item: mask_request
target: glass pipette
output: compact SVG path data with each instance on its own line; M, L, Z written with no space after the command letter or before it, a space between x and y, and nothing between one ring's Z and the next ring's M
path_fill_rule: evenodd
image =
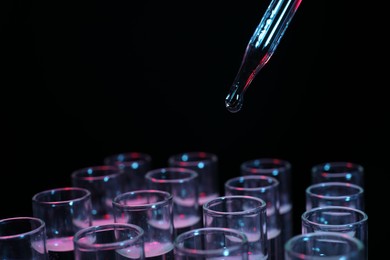
M290 22L298 8L302 0L272 0L250 40L248 44L238 72L227 96L225 102L226 108L231 112L238 112L241 108L243 104L243 97L245 92L258 72L265 66L273 54Z

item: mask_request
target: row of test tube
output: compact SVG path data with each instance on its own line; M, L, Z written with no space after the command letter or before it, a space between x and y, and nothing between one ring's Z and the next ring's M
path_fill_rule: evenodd
M71 175L72 187L55 188L37 193L32 198L33 216L0 220L0 254L4 259L13 258L18 254L35 255L29 259L95 259L100 254L119 255L125 259L207 259L207 254L214 257L239 257L235 259L312 259L309 257L331 257L341 255L347 259L368 259L367 215L364 211L364 171L362 166L348 162L332 162L315 165L311 172L311 184L306 190L306 210L302 215L302 234L295 235L293 231L292 174L291 164L283 159L263 158L245 161L240 165L240 174L224 182L224 192L219 192L218 158L216 154L204 152L192 152L173 155L169 158L167 167L153 168L151 155L132 152L118 154L106 157L103 164L75 170ZM17 232L36 222L33 226L41 229L30 251L26 249L16 242L21 239ZM17 220L30 224L13 224ZM108 242L111 246L105 247L101 245ZM330 246L323 241L332 241ZM112 246L117 242L119 249ZM330 239L329 235L338 236Z

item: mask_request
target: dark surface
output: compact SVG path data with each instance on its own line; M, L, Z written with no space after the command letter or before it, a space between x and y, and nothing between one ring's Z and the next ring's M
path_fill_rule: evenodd
M102 1L77 3L49 1L28 4L22 1L2 2L2 32L4 47L1 51L3 66L2 87L3 119L2 128L1 217L8 217L31 214L31 198L33 194L44 189L70 185L70 173L78 168L100 164L105 156L118 152L137 151L151 153L155 167L164 166L169 155L178 152L200 150L217 153L220 161L221 187L225 179L238 175L240 162L259 157L275 157L289 160L293 167L293 195L296 223L296 233L300 231L298 222L304 206L304 189L309 183L309 170L314 164L327 161L350 161L364 165L366 172L366 199L370 198L370 178L385 174L384 154L386 135L382 118L386 115L383 94L377 91L376 76L368 74L375 69L370 57L364 19L353 6L341 1L335 9L333 2L303 1L271 60L256 78L246 94L243 110L233 115L224 108L224 100L237 71L246 46L268 3L263 1L238 1L218 3L211 1ZM367 202L367 214L373 208Z

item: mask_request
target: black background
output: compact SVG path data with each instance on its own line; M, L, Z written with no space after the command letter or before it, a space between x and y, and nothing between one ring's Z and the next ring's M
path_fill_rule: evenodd
M70 173L79 168L101 164L104 157L115 153L135 151L150 153L154 167L165 166L168 155L185 151L207 151L217 153L220 163L221 187L226 179L238 175L240 163L251 158L274 157L290 161L293 168L293 198L297 232L299 232L299 218L304 206L304 189L310 182L310 169L314 164L329 161L351 161L365 166L365 193L367 202L370 196L372 176L385 176L386 134L384 128L386 116L382 88L373 74L375 63L371 62L372 54L381 52L375 48L375 37L368 37L363 7L343 1L303 1L271 60L255 79L246 93L244 106L240 112L233 114L225 109L224 100L237 72L247 44L268 5L268 1L128 1L40 1L36 3L19 1L2 1L2 42L6 44L2 49L2 103L3 107L1 173L1 203L0 218L31 214L31 196L41 190L70 185ZM371 205L366 203L366 212L370 215Z

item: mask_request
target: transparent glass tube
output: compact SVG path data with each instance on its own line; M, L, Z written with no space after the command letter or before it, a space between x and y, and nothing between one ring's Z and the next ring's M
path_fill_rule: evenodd
M285 260L341 260L339 259L348 260L363 260L365 251L364 244L359 239L337 232L316 232L314 233L299 234L289 239L285 245Z
M351 207L335 206L326 206L322 207L318 207L305 211L301 216L301 234L317 232L339 232L358 239L364 244L366 257L368 260L368 215L363 211Z
M38 218L32 217L15 217L13 218L0 219L0 259L24 259L45 260L49 258L46 246L46 225L44 221ZM17 200L15 200L15 206L18 206Z
M243 97L245 92L258 72L265 66L273 54L278 44L300 4L302 0L272 0L261 20L250 40L248 44L241 64L238 72L227 96L225 100L226 108L231 112L238 112L241 108L243 104Z

